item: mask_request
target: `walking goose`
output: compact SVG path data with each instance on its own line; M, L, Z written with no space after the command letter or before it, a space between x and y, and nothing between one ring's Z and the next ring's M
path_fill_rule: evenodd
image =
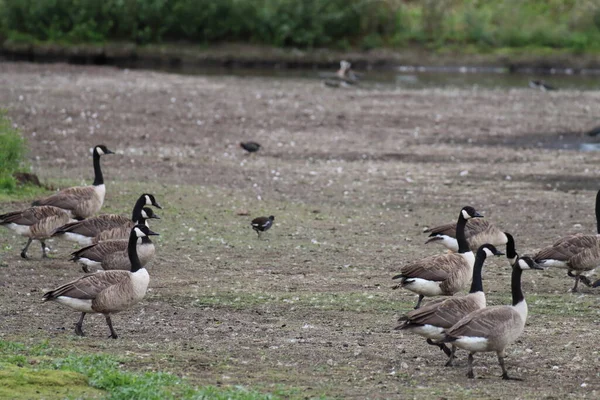
M508 240L506 233L502 231L493 224L484 219L472 219L467 222L465 229L465 236L471 250L476 251L484 244L488 243L497 246L503 246L507 244ZM458 244L456 238L456 223L452 223L435 227L425 230L429 235L430 238L424 243L440 243L453 252L458 252Z
M66 212L59 208L51 206L42 206L40 207L31 207L21 211L12 212L0 215L0 224L16 232L21 235L29 238L27 243L21 252L21 257L26 259L28 248L33 240L39 240L42 248L42 257L47 259L45 239L49 238L56 228L65 224L72 220Z
M536 263L543 267L550 267L567 268L569 277L575 277L575 283L571 291L577 292L579 280L588 286L592 285L590 281L586 276L582 275L585 272L591 271L600 265L600 189L596 196L595 211L597 223L597 234L574 234L563 237L554 242L551 246L546 247L537 252L533 257Z
M75 325L75 333L79 336L85 336L82 327L84 318L87 313L103 313L113 339L118 337L113 328L110 315L129 308L144 298L149 282L149 275L146 269L141 265L136 249L137 240L151 235L158 235L144 225L136 225L131 231L128 243L128 254L131 266L130 271L102 271L90 274L65 284L52 291L46 292L43 296L43 301L56 301L82 313L80 319Z
M34 206L48 205L57 207L67 211L72 218L77 219L83 219L91 216L98 212L102 207L105 195L105 187L100 164L100 157L105 154L115 154L103 145L96 145L93 150L93 162L95 178L92 186L82 186L66 188L59 192L43 199L35 201L31 204Z
M129 240L115 239L100 242L83 248L71 254L73 261L82 263L84 272L89 272L89 267L96 268L101 268L105 270L129 270L131 266L128 250ZM137 248L136 250L139 258L140 263L143 267L155 256L155 246L148 236L143 236L138 239Z
M469 294L462 296L456 296L445 299L435 300L416 310L411 311L399 319L400 324L395 330L405 330L417 334L426 338L428 344L439 346L449 357L446 366L451 366L454 358L454 345L452 351L443 344L433 343L445 337L443 331L451 327L462 318L471 312L486 307L486 298L483 290L482 271L486 257L494 255L499 256L504 254L490 244L484 244L477 250Z
M391 279L400 279L400 284L393 288L403 287L419 295L415 309L419 308L422 300L425 296L452 295L462 289L468 282L472 275L474 263L474 256L468 245L465 236L465 225L470 218L483 217L473 207L465 206L460 211L456 229L458 246L458 253L432 256L411 263L401 268L400 273Z
M502 370L502 379L517 379L508 376L504 362L505 348L516 340L523 332L528 312L527 305L521 287L521 278L523 270L532 269L541 269L531 257L519 257L512 267L511 289L512 293L512 306L497 306L484 308L470 313L446 331L443 339L439 341L440 344L449 343L459 348L469 351L467 377L474 378L473 367L473 355L477 352L488 352L493 351L497 353L499 364Z
M64 225L57 229L52 236L57 236L69 240L74 241L86 246L96 243L102 240L117 239L126 239L133 227L138 224L143 224L147 219L152 218L161 219L149 208L143 206L146 205L151 205L160 209L162 208L158 203L153 195L145 193L139 197L134 206L131 219L120 215L112 214L105 214Z

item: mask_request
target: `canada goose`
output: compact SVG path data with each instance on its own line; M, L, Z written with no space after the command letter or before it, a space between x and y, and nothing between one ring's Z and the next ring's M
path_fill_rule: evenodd
M154 214L152 210L143 206L146 205L151 205L158 208L162 208L158 203L153 195L144 193L139 197L134 206L131 219L120 215L112 214L105 214L68 224L58 228L52 236L58 236L68 240L76 241L81 244L87 246L102 240L117 239L121 238L126 239L130 232L132 227L150 218L160 218Z
M482 217L473 207L465 206L460 211L456 229L458 245L458 253L432 256L411 263L401 268L401 273L391 279L401 279L400 284L393 288L403 287L419 295L415 309L419 308L424 296L453 295L464 287L471 277L474 264L474 254L469 248L465 236L465 226L468 219Z
M102 271L90 274L65 284L52 291L46 292L43 296L43 301L54 300L75 310L82 312L80 319L75 325L75 333L79 336L85 336L82 327L86 313L101 313L105 315L106 321L111 333L111 337L115 339L118 337L113 328L110 314L125 310L129 308L144 298L149 282L149 275L146 269L141 265L136 249L136 240L152 235L158 235L144 225L136 225L131 231L128 243L128 254L131 266L130 271Z
M72 253L71 261L82 263L84 272L89 272L89 267L100 267L105 270L129 270L131 266L128 251L128 240L114 239L99 242L83 248ZM141 265L144 266L155 256L155 246L148 236L139 237L136 251Z
M35 201L31 204L34 206L48 205L60 208L68 212L73 219L83 219L91 216L98 212L102 207L105 195L105 187L100 164L100 157L105 154L115 154L103 145L96 145L93 150L93 163L95 176L94 181L92 186L82 186L66 188L59 192L43 199Z
M506 233L497 228L495 225L484 219L469 219L465 227L465 237L472 251L476 251L482 245L488 243L497 246L503 246L507 244L508 240ZM425 230L429 235L430 238L424 243L440 243L453 252L458 252L458 245L456 239L456 223L452 223L435 227Z
M249 142L241 142L240 145L243 149L250 153L256 152L260 149L261 145L259 143L251 141L247 141Z
M474 311L467 315L446 331L443 339L439 343L450 343L469 352L467 377L474 378L473 369L473 353L496 351L503 374L502 379L516 379L508 376L504 363L505 348L512 343L522 334L528 314L528 308L521 287L521 276L523 270L532 269L541 269L532 258L527 256L518 258L512 268L511 288L512 294L512 306L499 306L489 307Z
M554 242L551 246L546 247L537 252L533 257L536 263L543 267L550 267L567 268L569 277L575 277L575 283L571 291L577 292L579 280L588 286L591 286L589 279L581 273L591 271L600 265L600 191L598 191L596 197L595 211L597 223L597 234L574 234L563 237Z
M27 243L21 252L21 257L26 259L28 248L33 240L39 240L42 248L42 257L47 259L45 239L49 238L54 230L58 227L72 221L67 212L59 208L51 206L43 206L39 207L31 207L21 211L11 212L6 214L0 215L0 224L5 226L21 235L29 238Z
M259 239L261 234L261 233L266 231L270 229L273 223L275 217L274 216L271 216L267 217L258 217L252 220L251 225L253 229L257 232Z
M541 80L530 80L529 82L529 86L530 88L539 89L542 91L552 91L557 90L556 88L546 83L545 81Z
M452 352L443 344L439 344L432 342L440 340L444 337L443 331L451 327L462 318L471 312L486 307L486 298L483 290L482 271L486 256L498 255L504 255L491 244L484 244L477 251L469 294L462 296L456 296L438 301L433 301L416 310L411 311L399 319L400 324L395 330L406 330L417 334L426 338L428 344L437 345L450 357L445 366L451 366L454 358L454 348Z

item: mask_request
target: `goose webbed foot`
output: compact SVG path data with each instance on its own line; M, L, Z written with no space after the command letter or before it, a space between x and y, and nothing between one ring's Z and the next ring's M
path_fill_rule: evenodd
M82 337L86 335L85 334L82 329L83 321L86 314L87 313L82 313L82 314L79 320L75 325L75 334Z
M20 256L24 259L29 259L29 258L26 253L27 252L23 251L20 254Z
M34 240L31 238L29 238L27 243L23 249L22 248L21 254L20 254L23 259L28 259L27 252L28 248L32 242Z
M579 279L581 283L585 284L588 287L592 287L593 285L593 284L590 279L586 276L580 275Z
M91 272L90 271L87 265L82 265L82 268L83 272L87 273Z
M502 374L502 379L505 380L524 381L523 380L522 378L512 377L507 375L509 374Z

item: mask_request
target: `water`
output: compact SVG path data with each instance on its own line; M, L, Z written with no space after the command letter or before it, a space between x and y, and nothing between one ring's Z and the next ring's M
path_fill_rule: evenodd
M422 68L400 67L394 69L363 71L358 71L361 75L361 87L366 89L373 88L401 88L412 89L435 88L448 88L467 89L478 88L493 89L528 88L529 80L542 80L560 90L600 90L600 71L590 70L583 74L515 73L509 73L500 68L473 69L467 68ZM332 75L334 71L330 70L306 69L248 68L196 67L173 68L161 69L168 72L196 75L258 77L281 79L302 79L319 81L326 75Z

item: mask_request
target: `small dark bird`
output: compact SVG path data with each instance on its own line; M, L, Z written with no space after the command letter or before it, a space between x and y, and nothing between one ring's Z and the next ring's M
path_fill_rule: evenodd
M600 126L598 126L586 132L586 135L594 137L600 135Z
M540 89L542 91L546 91L557 90L556 88L546 83L542 80L530 80L529 83L529 87L536 89Z
M261 233L266 231L272 227L275 216L270 216L268 217L258 217L252 220L251 225L253 229L257 232L259 239L261 234Z
M260 149L261 145L259 143L251 141L247 142L241 142L240 145L242 148L250 153L256 152Z

